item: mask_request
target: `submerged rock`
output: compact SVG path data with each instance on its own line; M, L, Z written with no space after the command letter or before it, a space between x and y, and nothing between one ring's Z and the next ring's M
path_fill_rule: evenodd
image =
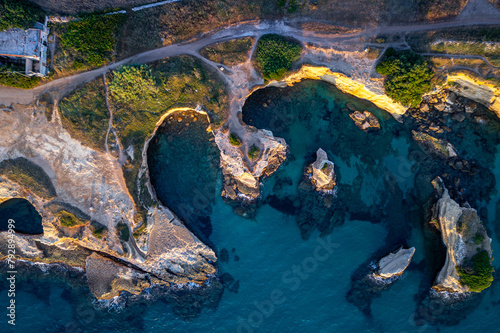
M334 171L334 163L328 160L327 153L323 149L319 148L316 153L316 161L308 167L306 172L310 175L312 184L316 187L316 190L321 192L330 193L334 188L336 184L336 175Z
M392 277L401 275L406 269L410 263L415 252L415 248L405 249L402 246L397 252L389 254L381 259L378 263L378 270L376 275L385 279L392 278Z
M425 133L412 130L412 134L415 141L423 148L445 159L453 158L458 156L454 146L449 142L443 139L439 139Z
M477 286L467 285L467 281L475 277L475 281L480 278L479 272L475 272L476 266L471 264L475 260L475 256L485 251L491 262L491 239L487 236L486 231L479 218L476 210L467 205L461 206L451 198L448 191L444 186L440 178L436 178L433 182L436 191L442 195L433 208L433 217L431 223L437 226L442 236L442 240L447 249L446 260L444 266L439 273L435 281L433 289L439 292L445 292L464 293L470 291L478 291ZM482 277L488 279L487 275Z
M358 111L356 111L350 114L349 113L350 118L354 121L356 126L364 131L376 130L380 129L380 124L377 118L371 113L367 111L362 112Z

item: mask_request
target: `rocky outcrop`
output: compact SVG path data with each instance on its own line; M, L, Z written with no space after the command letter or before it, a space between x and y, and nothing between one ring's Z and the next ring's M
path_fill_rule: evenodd
M331 193L336 185L336 175L334 171L334 163L328 160L327 153L322 149L320 147L316 153L316 161L307 168L306 173L310 176L312 184L316 187L316 190L322 192L327 193Z
M433 289L437 291L444 291L462 293L469 291L469 289L465 284L461 283L457 268L462 266L465 262L470 260L479 251L486 250L491 259L491 247L490 240L486 233L486 231L479 218L476 210L467 205L461 206L451 198L448 191L444 186L440 178L436 178L433 182L436 192L442 195L433 208L433 218L431 222L436 225L441 233L442 240L447 249L445 264L437 276Z
M447 159L453 158L458 156L457 152L454 147L451 143L443 139L439 139L425 133L412 130L413 139L424 149L442 158Z
M380 129L380 124L377 118L371 113L367 111L362 112L358 111L354 111L353 113L349 114L350 118L354 121L356 126L362 130L366 132Z
M242 139L242 144L238 146L231 144L229 138L231 132L227 129L218 130L215 134L215 141L220 150L220 161L222 170L224 177L224 189L221 196L234 200L240 199L253 200L259 197L260 193L260 181L263 176L267 177L274 173L281 164L286 158L287 150L287 146L284 139L274 137L271 131L265 130L260 130L245 127L246 133L238 135ZM252 160L249 156L250 149L255 149L254 154L259 155Z
M391 278L403 274L406 269L410 263L415 251L414 247L407 249L401 247L399 250L384 257L378 262L378 270L376 274L378 276L385 279Z

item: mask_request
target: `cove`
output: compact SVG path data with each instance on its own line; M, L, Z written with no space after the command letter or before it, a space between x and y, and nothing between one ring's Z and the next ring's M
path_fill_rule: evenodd
M43 233L42 218L33 206L28 200L20 198L12 198L0 204L0 231L4 231L8 230L8 221L11 219L15 221L14 226L14 230L19 233L34 235Z
M481 296L480 300L461 317L460 326L447 326L445 322L415 321L415 314L441 265L436 255L440 239L429 239L425 211L431 180L437 174L450 173L466 184L471 205L481 210L495 253L500 250L495 211L499 197L486 189L494 181L500 181L499 143L493 118L486 127L474 122L473 116L458 125L455 131L472 134L458 138L452 131L446 136L463 156L477 161L481 168L476 176L458 175L446 164L422 151L411 138L411 130L418 126L409 116L400 124L389 115L370 104L340 93L331 85L316 81L305 81L287 89L268 88L257 91L248 98L243 110L243 120L248 124L273 131L275 135L285 138L290 147L289 159L268 179L264 180L261 203L254 220L242 218L220 197L218 162L211 148L211 134L206 132L206 125L181 127L176 116L171 124L179 125L177 132L164 131L157 137L165 154L153 156L160 151L152 148L148 157L152 180L160 200L179 215L184 214L172 203L183 199L188 207L194 207L192 187L202 181L214 186L209 209L200 211L211 220L212 232L208 239L219 253L227 252L226 260L219 260L220 274L229 273L240 287L225 290L216 309L206 309L186 321L173 313L171 305L161 301L131 306L126 312L117 314L91 310L92 299L86 294L55 287L41 300L26 291L18 294L21 329L26 331L63 329L70 320L85 321L87 332L357 332L469 332L483 330L495 331L500 323L498 308L500 291L497 279ZM342 210L342 219L324 220L318 224L315 215L326 216L309 194L302 196L298 191L305 167L318 147L324 148L335 165L338 185L336 210ZM371 297L365 289L352 289L352 281L358 277L360 270L401 243L417 247L413 261L404 276L377 297ZM377 116L381 124L380 131L366 133L355 127L348 115L350 108L369 111ZM370 312L347 299L350 290L357 301L366 297ZM68 294L79 301L93 316L77 311L74 301L68 302ZM298 214L312 214L311 223L298 224ZM331 253L321 246L323 241L331 244ZM161 199L162 185L167 194ZM194 140L203 136L207 141Z

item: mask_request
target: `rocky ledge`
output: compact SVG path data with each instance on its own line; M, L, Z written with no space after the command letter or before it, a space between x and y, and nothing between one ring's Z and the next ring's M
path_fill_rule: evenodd
M350 118L354 121L356 126L362 130L366 132L380 129L380 124L377 118L371 113L367 111L362 112L358 111L354 111L353 113L349 114Z
M336 175L334 171L334 163L328 160L327 153L323 149L319 148L316 153L316 161L307 167L306 173L310 178L312 183L315 187L317 191L330 194L333 193L334 189L336 185Z
M440 197L432 209L433 217L431 221L441 232L443 242L447 248L446 259L444 266L439 273L432 288L436 291L443 292L464 293L469 291L478 292L488 287L493 280L491 262L492 257L491 240L488 236L484 227L479 218L476 210L471 208L467 203L462 207L451 198L441 179L438 177L432 181L435 190Z
M284 139L274 137L272 132L267 130L258 130L252 127L243 127L244 133L235 134L230 132L228 128L220 130L215 133L215 141L220 150L220 159L221 167L224 177L224 188L222 192L222 196L231 200L247 200L252 201L259 197L260 193L260 181L263 176L267 177L274 173L281 164L286 158L287 150L287 146Z
M378 270L375 275L384 279L387 279L402 275L406 269L409 265L415 252L415 248L413 247L405 250L402 246L399 250L386 256L379 260L378 265Z

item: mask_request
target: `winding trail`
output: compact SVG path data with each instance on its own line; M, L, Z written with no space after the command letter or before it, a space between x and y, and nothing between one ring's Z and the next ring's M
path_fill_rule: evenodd
M286 25L284 21L250 23L231 26L206 35L195 41L171 45L144 52L94 70L55 80L29 90L10 87L0 87L0 104L9 105L13 103L28 104L35 100L38 96L44 93L54 93L61 97L72 91L82 84L90 81L101 75L122 65L133 63L143 64L168 57L186 54L197 57L210 66L220 70L216 64L200 56L198 51L205 46L215 43L242 37L252 36L257 38L264 34L275 33L295 38L304 43L317 43L327 47L336 43L349 41L361 37L367 38L384 33L401 33L477 25L500 25L500 10L493 9L493 5L486 16L483 11L474 12L474 5L481 4L480 8L484 7L483 2L488 0L470 0L462 14L452 21L432 23L392 26L380 26L349 34L325 34L302 30Z

